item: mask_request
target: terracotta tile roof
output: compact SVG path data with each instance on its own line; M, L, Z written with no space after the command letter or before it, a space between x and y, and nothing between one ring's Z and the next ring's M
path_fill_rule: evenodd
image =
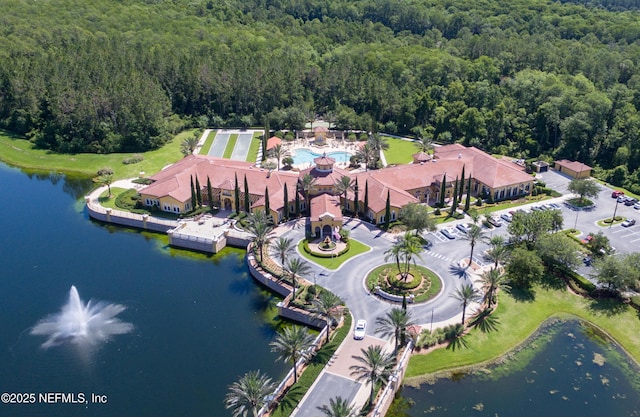
M578 173L580 172L592 170L592 167L580 162L563 159L563 160L554 161L556 165L557 164L562 167L564 167Z
M328 165L332 165L335 163L335 159L330 157L327 157L324 153L322 156L314 158L313 162L317 165L325 166Z
M333 196L325 193L317 196L311 199L310 208L310 219L315 222L325 215L329 215L337 221L342 221L342 216L340 202L340 198L337 196Z
M385 170L372 171L360 173L353 176L358 178L359 190L359 194L358 199L363 205L366 187L368 184L368 204L370 209L375 212L380 212L386 208L387 194L389 193L391 204L394 207L400 208L405 205L412 202L420 202L415 197L402 189L389 184L385 181L381 180L380 175L375 175ZM353 190L348 193L348 198L353 200L354 196ZM392 167L386 170L391 171Z
M449 161L457 159L467 161L465 175L471 175L478 181L494 189L514 184L518 184L532 181L532 177L525 172L521 166L505 160L495 158L488 154L474 147L465 147L459 144L453 144L435 148L435 157L440 161L448 160Z
M414 161L423 162L428 161L432 159L432 156L426 153L422 152L418 152L418 153L412 155L412 157Z
M271 136L267 141L267 145L266 149L269 150L282 143L282 140L276 136Z
M264 197L265 186L269 188L270 206L275 211L283 206L283 194L278 198L279 192L283 192L283 187L286 182L290 199L295 199L295 188L298 178L298 174L294 172L273 172L255 167L252 163L198 155L191 155L174 164L157 174L150 177L155 182L141 190L141 194L158 197L171 196L184 203L191 198L190 179L192 175L194 179L197 177L201 186L206 187L208 176L213 187L234 192L236 172L240 190L244 192L244 179L246 174L250 194Z
M318 186L325 186L334 185L343 176L352 176L349 171L341 168L333 167L331 171L324 171L316 169L316 167L312 167L304 170L300 171L300 178L308 174L317 179L316 180L315 185Z

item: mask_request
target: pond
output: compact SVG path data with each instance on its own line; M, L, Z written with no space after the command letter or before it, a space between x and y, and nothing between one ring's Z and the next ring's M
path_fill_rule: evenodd
M276 314L270 309L278 300L262 290L249 275L242 250L226 250L223 256L206 256L169 249L161 236L98 224L89 220L84 212L82 197L92 185L90 181L69 179L56 174L28 175L0 164L0 251L2 258L0 265L0 350L0 385L2 392L52 395L56 393L73 394L65 398L48 396L54 403L16 404L0 404L0 416L120 416L216 416L231 415L222 405L228 386L246 372L260 369L278 382L288 370L288 364L275 362L277 355L271 352L269 344L275 334L269 320ZM44 349L47 337L30 335L31 328L43 318L59 312L68 299L73 284L82 300L102 300L127 307L117 318L133 325L133 330L92 347L63 343ZM74 403L79 394L100 396L106 403Z
M445 416L449 417L476 416L516 416L520 417L561 416L599 417L604 416L640 416L640 370L621 349L592 327L577 321L547 323L527 347L516 353L503 364L469 374L460 374L452 379L440 379L432 384L422 384L419 388L404 387L401 394L405 405L412 404L405 412L407 416Z

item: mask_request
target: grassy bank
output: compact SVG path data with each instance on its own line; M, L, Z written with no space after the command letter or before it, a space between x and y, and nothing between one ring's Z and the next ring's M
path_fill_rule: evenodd
M416 147L415 143L411 141L388 137L385 136L390 149L383 151L387 164L391 165L396 164L406 164L412 161L412 155L418 152L418 148Z
M141 171L150 174L156 173L168 164L175 162L183 157L180 151L180 145L183 140L193 135L196 129L192 129L180 133L161 148L140 154L145 158L140 162L133 164L124 164L123 160L133 157L134 153L98 154L60 154L34 148L31 142L23 138L4 131L0 131L0 160L11 165L27 169L39 171L54 171L83 174L93 176L101 168L108 167L113 169L115 179L137 177Z
M454 351L443 349L436 350L426 355L417 354L411 358L406 375L406 383L415 384L428 378L428 374L489 362L504 355L525 341L546 320L554 316L565 317L576 317L589 321L606 332L618 342L636 361L640 363L640 321L637 310L610 300L590 300L574 295L563 289L536 288L532 299L516 295L516 297L503 293L500 297L500 303L495 316L499 322L497 331L486 333L473 329L465 339L469 347Z

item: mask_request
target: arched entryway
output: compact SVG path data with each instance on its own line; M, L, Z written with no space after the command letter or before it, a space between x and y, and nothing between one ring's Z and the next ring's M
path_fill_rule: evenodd
M327 236L331 237L332 234L332 230L331 225L324 225L322 229L322 233L321 237L323 238Z
M225 198L224 201L224 210L231 210L232 208L232 203L230 199L229 198Z

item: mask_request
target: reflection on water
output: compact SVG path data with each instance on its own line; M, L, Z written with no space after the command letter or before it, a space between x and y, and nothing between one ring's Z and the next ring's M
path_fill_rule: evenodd
M431 385L423 384L420 388L404 387L401 394L402 398L396 401L397 416L516 416L520 417L563 416L599 417L604 416L640 416L640 369L613 343L590 326L576 321L554 323L547 325L528 347L517 353L506 363L480 372L460 375L456 380L442 379Z

